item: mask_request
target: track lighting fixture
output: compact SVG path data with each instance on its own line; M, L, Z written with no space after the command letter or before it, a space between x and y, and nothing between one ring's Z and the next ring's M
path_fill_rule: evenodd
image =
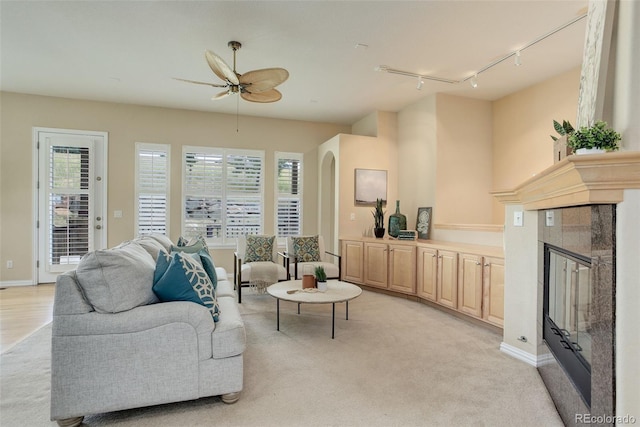
M521 66L521 52L526 49L540 42L585 18L588 15L585 13L528 43L517 50L510 52L502 57L475 71L472 75L456 80L447 78L415 73L391 68L385 65L380 65L375 67L375 71L384 72L418 78L417 89L421 90L424 80L429 80L452 84L457 84L469 81L472 87L475 88L478 86L478 75L500 64L513 56L515 66Z

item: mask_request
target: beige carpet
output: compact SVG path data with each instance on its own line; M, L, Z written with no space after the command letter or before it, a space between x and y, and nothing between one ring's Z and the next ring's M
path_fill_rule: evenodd
M193 401L85 417L85 424L92 426L472 426L563 426L536 369L499 352L501 337L490 331L418 303L395 297L364 291L360 297L349 304L349 321L344 320L344 304L336 305L336 338L331 340L331 305L302 305L302 315L296 315L296 304L281 302L281 332L276 331L275 300L267 295L245 294L241 308L247 328L248 347L245 356L244 390L238 403L226 406L216 397ZM50 360L50 326L46 326L0 357L0 426L52 426L49 420Z

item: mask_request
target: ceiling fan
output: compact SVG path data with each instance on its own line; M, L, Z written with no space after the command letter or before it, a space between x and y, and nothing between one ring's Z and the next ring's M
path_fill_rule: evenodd
M205 51L205 57L212 71L221 79L226 83L218 84L176 78L176 80L222 88L226 88L226 90L213 96L211 100L216 100L224 98L232 94L239 94L244 99L251 102L266 103L276 102L282 98L282 94L274 88L288 79L289 75L288 70L281 68L269 68L250 71L240 75L236 70L236 53L242 46L240 42L235 41L231 41L227 44L233 51L233 70L218 56L209 50Z

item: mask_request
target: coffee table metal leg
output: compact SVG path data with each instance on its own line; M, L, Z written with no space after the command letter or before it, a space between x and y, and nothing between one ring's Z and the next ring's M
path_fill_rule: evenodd
M279 301L280 301L277 297L276 299L277 303L277 331L279 331L279 304L280 306Z
M346 301L346 320L348 320L348 313L349 301Z
M298 314L300 314L300 305L302 304L298 303Z
M335 331L335 303L332 303L332 339L334 339Z

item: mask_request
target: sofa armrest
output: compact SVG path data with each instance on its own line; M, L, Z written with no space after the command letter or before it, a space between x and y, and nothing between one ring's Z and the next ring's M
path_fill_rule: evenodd
M176 301L140 306L130 310L117 313L110 313L106 314L94 312L76 315L58 315L54 316L52 336L76 336L122 334L140 332L152 329L172 323L185 323L190 325L195 329L197 336L209 334L216 328L208 308L195 303L183 301Z

